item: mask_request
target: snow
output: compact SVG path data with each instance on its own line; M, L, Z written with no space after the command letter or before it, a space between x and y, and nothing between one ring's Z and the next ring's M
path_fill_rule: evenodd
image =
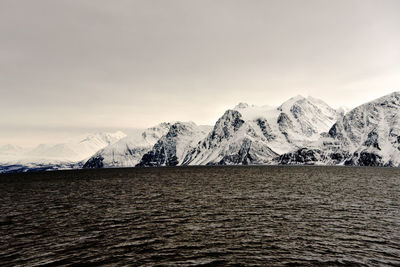
M364 165L385 166L400 166L400 92L395 92L362 105L355 108L340 117L330 130L328 135L320 138L316 141L307 146L315 151L320 150L326 157L318 164L341 164ZM339 153L345 156L345 160L338 162L330 156L333 153ZM362 158L360 154L364 154Z
M263 118L272 120L277 118L280 112L278 111L276 107L267 106L258 106L253 105L245 107L237 108L235 106L235 110L239 111L242 115L242 118L247 121L251 120L255 120L259 118Z
M61 162L78 162L84 160L94 154L96 151L116 142L126 136L123 132L119 131L113 133L98 133L89 135L83 138L53 145L47 144L41 144L34 148L29 150L25 149L15 149L11 150L20 152L13 152L14 154L10 156L10 151L13 146L7 145L8 151L3 146L0 150L0 159L3 165L6 163L20 164L29 165L30 163L35 164L48 164L52 163L57 164Z
M192 150L198 143L201 140L209 133L211 126L198 126L192 122L177 122L172 124L168 132L158 140L158 142L153 146L151 150L144 155L140 161L139 166L173 166L182 164L188 151Z
M225 162L224 158L237 159L240 153L240 158L245 158L246 165L250 163L254 164L271 163L276 156L296 149L305 146L311 142L319 139L321 133L328 130L333 124L337 117L337 112L321 100L309 97L297 96L288 100L278 107L249 105L245 103L240 103L234 107L234 109L225 113L218 121L214 127L213 131L193 150L188 152L187 159L183 164L197 165L226 163L230 164L233 162ZM279 118L283 115L288 120L286 123L280 122ZM241 125L235 125L236 122Z
M142 157L163 135L167 133L170 127L170 123L162 123L154 127L147 129L141 133L133 134L121 139L117 142L106 147L100 150L86 161L85 167L93 167L94 162L100 162L103 167L132 167L139 163Z

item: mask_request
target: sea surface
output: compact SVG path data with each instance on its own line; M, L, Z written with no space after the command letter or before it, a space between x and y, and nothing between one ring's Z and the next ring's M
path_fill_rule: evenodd
M98 266L225 266L229 265L258 266L400 266L400 168L344 167L320 167L252 166L248 167L203 167L139 168L63 171L0 175L0 266L59 266L79 264Z

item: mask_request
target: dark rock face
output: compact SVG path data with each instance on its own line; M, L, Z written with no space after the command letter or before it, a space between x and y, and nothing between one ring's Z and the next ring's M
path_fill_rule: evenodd
M337 123L335 123L330 129L328 133L330 137L331 136L333 138L339 139L339 140L343 138L342 131L342 126Z
M335 139L342 141L344 145L348 145L350 141L353 142L358 142L360 141L360 137L353 132L356 131L357 133L357 129L360 129L364 126L360 126L363 124L362 122L352 123L351 122L346 116L353 116L354 118L354 113L350 112L350 115L346 115L343 119L341 122L340 120L334 124L328 132L329 136ZM344 133L346 133L346 137L345 139Z
M328 132L329 136L333 137L334 138L336 137L338 133L338 129L337 129L338 127L336 122L330 129Z
M334 160L334 162L339 163L343 161L346 157L343 153L337 152L333 153L332 153L329 155L332 160Z
M303 111L301 106L297 104L295 104L291 107L290 112L293 114L294 118L298 119L302 116L304 115L304 111Z
M197 148L193 149L187 153L183 162L183 165L187 165L197 154L201 152L201 149L211 149L216 147L220 144L223 139L228 139L244 124L244 120L242 120L242 114L235 110L227 110L222 117L218 119L213 129L206 138L198 144Z
M90 158L83 166L83 168L103 168L104 166L103 162L104 158L100 155Z
M332 152L327 154L323 153L320 149L314 149L302 148L294 152L291 152L283 154L276 159L279 164L285 164L283 165L292 164L314 164L318 162L332 162L329 164L338 164L342 162L349 157L348 153L340 151L336 152Z
M267 121L268 120L262 119L257 119L257 124L260 128L264 136L267 140L268 141L270 141L276 138L276 137L272 132L271 128Z
M188 127L181 123L174 123L170 128L167 134L160 139L153 147L150 151L144 154L140 162L137 166L145 167L160 166L176 166L179 162L177 157L176 152L177 139L180 134L183 134L188 131Z
M365 146L372 146L380 150L381 150L378 143L378 132L377 134L376 129L375 129L369 133L367 139L364 143Z
M224 156L218 164L219 165L240 165L238 164L246 165L250 164L253 160L253 158L250 154L250 150L252 142L248 139L244 139L241 147L237 154Z
M280 127L282 127L286 129L287 128L292 128L293 126L293 124L291 120L286 113L283 112L282 111L278 117L277 122L278 123Z
M395 146L397 146L397 150L399 150L400 152L400 129L391 129L389 133L389 139L390 139L392 144Z
M286 153L278 157L278 161L280 164L284 164L284 165L293 163L296 164L312 164L318 161L318 160L325 159L325 157L321 152L320 150L314 150L306 148L302 148L294 152Z
M143 156L140 162L137 166L144 167L167 166L175 166L179 163L177 158L176 155L176 150L172 147L166 147L163 143L162 141L158 141L151 151L150 151L143 155Z
M362 166L381 166L385 165L382 163L382 157L373 153L365 152L361 152L359 158L357 162L357 165Z
M286 138L289 143L290 141L288 138L288 129L292 129L293 127L293 123L291 119L290 119L286 113L283 112L282 111L278 117L277 122L279 126L278 126L280 131Z
M244 122L245 121L241 119L242 116L238 111L234 110L229 110L224 113L224 114L217 122L212 132L211 133L210 138L214 140L220 141L225 138L229 138L231 135L233 130L233 132L235 132L242 126Z
M369 152L365 151L361 151L360 153L356 152L354 152L352 157L345 162L345 165L360 166L384 166L383 162L382 161L382 157L374 153Z

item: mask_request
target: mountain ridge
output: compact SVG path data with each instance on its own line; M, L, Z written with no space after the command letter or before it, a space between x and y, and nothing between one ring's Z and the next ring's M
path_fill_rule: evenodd
M72 168L90 168L198 165L207 165L298 164L371 166L400 166L400 92L394 92L348 110L332 108L323 101L313 97L304 97L300 95L291 98L276 107L251 105L241 102L231 109L226 110L213 126L199 126L192 122L182 122L178 121L156 125L136 135L125 136L122 132L114 133L118 140L112 140L106 135L92 135L80 141L78 147L88 142L93 144L97 137L107 144L91 154L83 161L68 162L54 161L56 166L68 166ZM2 146L0 151L4 156L17 154L24 149L11 146ZM66 154L71 147L59 144L50 148ZM44 151L49 151L49 146L37 146L32 154L40 155ZM51 166L51 162L39 162L44 166ZM28 166L23 170L29 170Z

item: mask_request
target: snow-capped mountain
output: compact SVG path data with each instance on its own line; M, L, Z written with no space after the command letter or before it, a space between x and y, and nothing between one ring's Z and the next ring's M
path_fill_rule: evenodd
M27 158L37 160L41 159L45 160L66 161L73 162L80 161L86 159L95 153L96 151L116 142L122 138L127 137L122 131L118 131L114 133L98 133L90 135L82 139L54 145L50 145L42 144L38 146L34 149L26 154Z
M277 108L266 106L251 106L242 102L232 110L226 111L224 115L218 120L213 129L205 139L201 141L197 147L188 152L183 163L185 165L226 164L265 164L271 163L274 158L283 153L305 146L309 143L318 139L321 133L328 130L336 120L338 115L337 112L322 101L311 97L306 98L301 96L298 96L290 99Z
M28 149L18 146L10 144L7 144L0 147L0 162L9 161L15 160L22 157L28 150Z
M83 167L86 168L121 167L133 167L140 162L143 155L150 150L153 146L163 135L167 133L172 124L169 123L162 123L154 127L149 128L140 134L128 136L111 145L108 146L98 151L87 160Z
M114 133L100 133L92 134L83 138L63 143L53 145L43 144L39 145L33 149L27 149L10 145L2 146L0 149L0 172L11 171L42 170L74 168L80 168L82 165L80 161L87 159L97 151L117 141L126 136L123 132L118 131Z
M281 155L279 159L279 163L284 164L339 164L365 166L400 166L400 92L395 92L355 108L344 115L329 129L328 133L323 134L319 140L300 150Z
M192 122L177 122L172 124L168 132L160 138L150 151L144 154L138 165L139 166L172 166L181 165L188 150L192 148L207 135L211 128L210 126L198 126Z

